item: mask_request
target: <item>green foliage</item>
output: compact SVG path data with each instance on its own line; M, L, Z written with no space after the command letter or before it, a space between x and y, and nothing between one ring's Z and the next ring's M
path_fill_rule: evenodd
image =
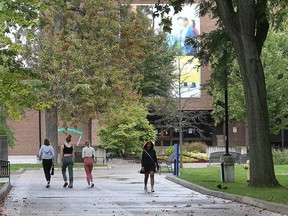
M288 82L287 66L288 64L288 30L280 32L270 32L266 41L262 54L262 60L265 73L267 93L268 107L269 111L270 127L272 133L277 134L283 129L287 129L288 123L288 111L287 109L288 97L286 93L288 90L287 82Z
M1 116L0 119L0 135L6 135L7 137L8 144L11 148L12 147L16 144L14 142L15 140L15 134L13 130L9 127L2 121Z
M271 32L268 35L267 39L262 52L262 59L265 75L270 121L270 132L277 135L281 129L285 129L288 124L287 111L286 107L288 99L286 92L288 91L287 86L288 77L286 72L287 70L286 66L288 63L288 54L286 51L288 48L288 37L286 32ZM241 122L245 121L246 117L246 104L244 100L244 93L241 76L236 62L233 59L233 64L230 66L229 75L228 93L229 119L235 119ZM218 80L217 76L220 67L217 61L222 61L221 58L215 57L216 58L212 63L214 70L213 69L212 79L209 84L210 92L213 96L212 101L215 105L215 108L212 113L217 124L223 121L224 117L224 92L223 87L212 80Z
M275 165L287 165L288 163L288 151L287 149L283 150L275 150L275 148L272 152L273 156L273 160Z
M29 29L36 25L38 16L36 11L42 7L42 4L34 0L20 1L17 0L13 1L2 1L0 7L0 83L0 102L2 117L7 117L16 120L23 118L23 109L27 107L33 107L37 99L37 93L39 93L39 83L37 80L37 74L33 73L29 68L27 68L23 61L23 41L28 41L33 39L32 35L30 34Z
M34 39L33 34L30 30L38 23L38 15L37 11L44 5L41 2L33 0L19 1L21 0L9 0L0 2L0 87L0 108L1 114L0 119L0 134L7 135L9 145L13 146L15 141L13 129L9 128L6 124L4 119L8 118L14 120L20 120L23 116L25 107L34 108L37 102L38 95L41 90L41 83L36 79L38 78L37 74L32 72L30 68L27 67L23 60L24 52L23 46L25 41L26 43Z
M120 156L124 156L141 151L141 149L144 143L149 140L155 140L156 136L153 126L148 123L147 116L148 112L146 110L142 105L138 104L131 104L108 111L101 119L101 122L104 126L97 132L100 137L101 145L109 151L116 153Z

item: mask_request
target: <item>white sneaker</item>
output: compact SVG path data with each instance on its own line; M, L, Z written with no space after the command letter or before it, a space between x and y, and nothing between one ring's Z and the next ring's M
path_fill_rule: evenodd
M148 190L147 186L144 186L144 191L147 192Z
M90 184L89 186L88 184L87 188L91 188Z

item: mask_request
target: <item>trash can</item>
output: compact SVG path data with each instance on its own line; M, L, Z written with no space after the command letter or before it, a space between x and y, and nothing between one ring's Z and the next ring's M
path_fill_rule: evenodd
M235 161L233 157L234 156L221 156L221 172L222 182L233 182L235 181L235 177L234 168Z

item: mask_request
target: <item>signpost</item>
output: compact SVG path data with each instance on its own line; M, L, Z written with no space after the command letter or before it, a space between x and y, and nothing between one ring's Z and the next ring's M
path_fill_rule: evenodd
M175 158L174 163L174 175L177 176L179 175L179 144L174 144L174 155L175 153L174 158Z

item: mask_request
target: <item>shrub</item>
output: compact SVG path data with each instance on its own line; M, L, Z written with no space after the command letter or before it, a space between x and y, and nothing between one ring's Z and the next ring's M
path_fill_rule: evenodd
M208 160L208 155L205 153L195 152L191 152L185 151L184 150L183 155L185 155L189 157L193 157L195 158Z
M183 145L185 146L185 150L189 152L195 152L206 153L207 147L207 145L205 143L201 142L194 142L190 143Z
M274 164L277 165L284 165L288 164L288 150L286 149L284 150L272 150Z

